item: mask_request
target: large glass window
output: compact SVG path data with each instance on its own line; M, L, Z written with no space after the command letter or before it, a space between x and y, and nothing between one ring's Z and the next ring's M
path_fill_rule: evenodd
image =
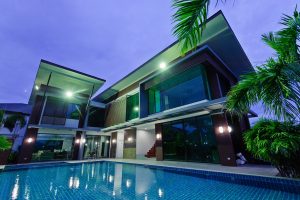
M137 93L133 95L127 97L126 104L126 120L128 121L139 117L139 93Z
M100 108L94 107L91 106L89 109L88 123L88 127L104 127L105 114L105 110L104 108Z
M61 125L65 125L66 121L66 119L70 119L79 120L81 114L80 111L80 105L75 104L67 102L66 102L61 99L53 97L47 97L47 99L46 104L44 109L41 123L44 124Z
M67 160L72 158L72 154L74 141L74 135L68 135L42 134L38 134L36 142L32 160L37 161L58 160Z
M208 99L208 87L204 70L203 66L196 66L190 69L189 69L159 83L157 76L155 81L151 80L154 84L147 90L148 98L149 114L151 114L181 106L195 102L206 99Z
M163 123L163 154L165 160L172 160L191 161L202 162L219 163L219 158L215 138L213 130L212 122L210 116L202 116L196 117L173 122Z

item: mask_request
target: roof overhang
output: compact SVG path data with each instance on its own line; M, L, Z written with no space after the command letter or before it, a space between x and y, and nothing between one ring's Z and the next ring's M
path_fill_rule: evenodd
M46 85L54 91L54 90L63 92L70 91L76 95L83 97L89 97L95 94L96 91L104 84L105 80L71 69L51 62L45 60L41 60L32 91L29 101L29 104L32 104L35 99L35 96L39 94L41 95L45 92Z
M240 75L254 70L249 60L246 55L232 30L222 12L219 11L208 19L205 29L202 36L202 41L198 44L198 49L204 46L208 46L221 59L230 69L239 80ZM177 41L172 44L163 50L139 67L98 95L95 99L102 101L107 99L122 90L136 82L140 81L146 77L160 70L159 65L162 62L168 63L172 63L174 60L182 58L182 55ZM188 56L189 54L185 55Z

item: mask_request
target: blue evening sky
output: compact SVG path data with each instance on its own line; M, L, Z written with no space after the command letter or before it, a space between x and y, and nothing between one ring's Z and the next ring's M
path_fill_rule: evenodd
M42 58L74 69L100 77L107 80L102 90L108 87L136 68L175 40L171 32L171 15L173 11L171 7L171 0L111 0L107 1L99 0L0 0L0 78L0 103L9 102L27 102L31 91L39 63ZM292 14L298 0L227 0L227 4L211 5L210 15L221 9L224 13L249 58L253 65L260 64L274 53L259 39L263 33L280 29L279 20L283 13Z

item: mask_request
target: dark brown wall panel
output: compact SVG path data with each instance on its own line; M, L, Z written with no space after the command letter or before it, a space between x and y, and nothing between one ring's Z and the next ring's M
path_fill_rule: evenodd
M36 128L28 128L21 147L19 156L18 157L18 163L28 163L31 161L33 150L34 152L35 143L37 138L38 130L40 129ZM27 141L28 138L32 138L33 140L33 142L29 143Z
M116 153L117 143L117 132L113 132L111 135L111 140L110 154L110 158L116 158ZM112 141L114 140L116 141L114 144Z
M108 105L107 110L106 118L105 123L105 127L107 127L115 125L126 122L126 96L124 96Z
M227 131L228 123L226 118L224 114L219 114L217 115L212 115L212 117L214 128L217 144L218 149L219 153L220 161L221 164L227 166L236 166L236 161L235 153L232 140L231 134ZM218 129L221 126L225 128L223 133L220 133Z

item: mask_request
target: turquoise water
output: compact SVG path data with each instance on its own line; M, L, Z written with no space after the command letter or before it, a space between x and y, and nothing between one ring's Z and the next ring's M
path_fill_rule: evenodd
M182 200L201 199L232 199L236 200L241 199L251 199L255 200L260 199L300 199L300 195L255 187L229 183L179 174L158 169L154 169L138 165L122 164L110 162L99 162L95 163L88 163L76 165L45 168L35 168L23 170L2 172L0 174L0 200L11 199L21 199L44 200L61 199L65 200L72 199L87 199L91 200L98 199L141 199L145 200L160 199L178 199Z

